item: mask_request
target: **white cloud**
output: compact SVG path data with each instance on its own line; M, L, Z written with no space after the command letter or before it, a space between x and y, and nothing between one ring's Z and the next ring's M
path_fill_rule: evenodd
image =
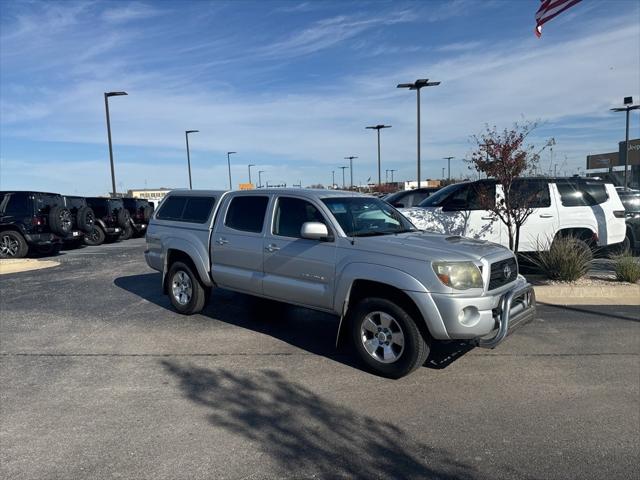
M102 17L105 21L117 23L126 22L142 19L147 19L163 13L161 10L144 3L136 2L127 3L121 2L112 2L112 7L102 13Z

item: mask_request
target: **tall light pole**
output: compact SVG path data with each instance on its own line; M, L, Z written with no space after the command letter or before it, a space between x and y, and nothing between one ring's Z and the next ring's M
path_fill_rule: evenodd
M262 173L265 173L265 171L261 170L258 173L259 177L258 186L258 188L262 188L262 182L261 177Z
M377 124L379 125L365 127L365 129L373 129L377 130L377 144L378 166L378 185L381 186L381 165L380 134L380 130L386 128L391 128L391 125Z
M108 98L114 96L118 96L129 95L125 92L121 91L122 92L104 92L104 96L106 117L108 137L109 150L110 162L111 178L112 182L112 194L115 198L116 192L116 187L114 167L112 147L112 142L110 122L109 106L108 102Z
M452 156L448 156L450 157L444 157L442 158L448 161L448 180L451 180L451 168L450 170L451 159L456 158Z
M336 188L335 187L335 170L332 170L332 189Z
M249 184L253 183L251 181L251 167L256 165L252 164L248 164L249 183Z
M350 164L349 168L350 170L350 188L353 188L353 160L359 158L356 156L349 156L343 158L349 160Z
M191 172L190 157L190 153L188 135L191 133L195 133L200 132L197 130L186 130L185 133L186 146L188 163L188 169L189 185L189 189L192 189L192 179Z
M428 79L419 79L412 83L397 84L397 88L407 88L410 90L416 90L417 94L417 183L417 187L420 188L421 184L420 178L421 176L421 154L420 123L421 119L420 110L420 91L422 87L437 86L442 82L429 82Z
M238 152L229 151L231 152L227 152L228 166L229 187L230 190L232 190L232 180L231 175L230 160L230 156L231 154L235 154Z
M345 188L345 175L344 170L350 167L345 166L341 166L340 169L342 169L342 177L343 181L342 183L343 191Z
M625 145L625 151L624 174L624 186L625 190L628 190L628 166L629 144L629 112L636 109L640 108L640 105L633 105L633 97L624 97L624 107L613 108L610 110L617 112L626 111L626 122Z

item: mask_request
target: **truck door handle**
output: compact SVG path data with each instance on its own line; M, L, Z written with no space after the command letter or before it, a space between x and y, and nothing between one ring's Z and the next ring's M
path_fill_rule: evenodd
M269 244L269 245L265 247L265 250L269 252L272 252L280 250L280 249L281 248L274 244Z
M218 238L216 241L217 244L222 245L228 244L230 242L227 239L223 238Z
M553 215L551 214L540 214L539 217L542 218L553 218Z

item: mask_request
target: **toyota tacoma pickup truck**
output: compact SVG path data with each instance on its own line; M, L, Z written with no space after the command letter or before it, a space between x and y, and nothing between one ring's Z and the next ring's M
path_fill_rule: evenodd
M518 272L517 259L507 248L490 242L421 231L389 204L371 196L341 191L290 189L262 189L250 191L171 191L153 215L147 230L145 256L148 266L162 273L162 289L178 312L189 315L202 311L213 288L218 287L331 313L341 317L336 338L349 335L363 364L377 374L392 378L405 376L424 363L434 341L464 340L482 347L494 348L515 328L533 319L535 312L535 296L532 288Z

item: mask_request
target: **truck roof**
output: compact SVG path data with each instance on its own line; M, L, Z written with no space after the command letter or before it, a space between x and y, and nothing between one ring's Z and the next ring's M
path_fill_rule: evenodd
M244 190L185 190L173 190L167 195L196 196L220 196L227 193L239 193L256 195L265 194L287 194L301 196L311 198L321 198L338 197L353 196L366 197L370 195L344 190L312 189L297 188L260 188L262 189Z

